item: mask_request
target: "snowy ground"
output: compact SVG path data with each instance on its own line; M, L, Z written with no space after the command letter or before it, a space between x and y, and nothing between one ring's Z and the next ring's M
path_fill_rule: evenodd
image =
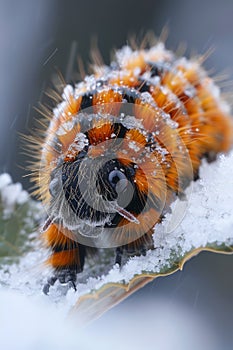
M192 184L191 195L185 215L178 227L171 227L171 220L175 214L169 214L163 224L156 226L154 238L157 249L147 253L146 257L135 257L129 260L121 271L113 266L107 274L97 277L91 277L84 283L79 283L77 294L72 289L67 292L67 287L55 284L48 297L42 294L41 289L49 271L42 269L42 263L46 254L38 248L24 256L18 265L4 266L0 270L0 322L1 344L9 344L3 349L31 349L33 344L34 349L53 349L65 348L69 349L79 334L79 349L91 349L93 345L93 339L85 340L87 335L83 329L82 333L74 332L74 325L65 326L64 322L69 323L66 318L68 313L77 300L79 296L99 288L109 282L127 282L142 271L157 273L168 270L173 265L177 258L181 260L185 255L194 249L208 246L212 247L233 246L233 182L232 178L233 168L233 152L226 156L221 155L217 161L211 164L203 163L200 174L201 179ZM99 338L98 348L106 349ZM193 349L200 348L199 343L194 342ZM180 204L174 203L172 207L174 211ZM20 345L15 347L15 339L19 339ZM96 328L91 330L97 336L98 324ZM185 349L185 343L180 344L180 349ZM118 329L124 332L124 323ZM206 345L203 349L215 349ZM206 341L206 332L201 343ZM106 332L109 332L109 325L106 325ZM148 310L148 317L153 317ZM187 327L192 327L189 320ZM178 322L184 322L181 317ZM202 334L200 326L198 333ZM133 335L129 332L129 338ZM173 322L177 323L174 317ZM209 339L214 337L211 334Z
M0 295L0 327L1 349L8 350L71 350L75 349L86 350L104 350L133 349L137 350L146 349L170 350L174 349L185 350L217 350L221 349L217 336L205 321L197 313L182 306L171 303L167 304L166 300L161 299L152 301L145 301L138 305L131 305L117 311L108 316L93 323L84 328L78 328L72 320L66 320L62 309L58 310L45 298L30 298L8 290L1 290Z

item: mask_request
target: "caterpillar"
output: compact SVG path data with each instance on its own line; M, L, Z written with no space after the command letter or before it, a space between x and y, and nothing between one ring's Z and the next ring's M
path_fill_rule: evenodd
M178 197L182 198L187 187L191 181L198 178L198 172L202 159L214 160L218 152L226 152L231 148L233 131L230 111L220 94L220 90L202 66L202 58L187 59L167 50L162 42L156 42L147 47L134 48L127 46L116 52L114 61L108 66L95 64L93 74L74 84L65 86L60 100L56 92L50 95L59 102L51 114L48 127L39 146L35 140L36 148L40 148L38 169L35 179L37 183L36 193L40 196L45 206L48 218L43 227L43 239L50 253L47 263L53 267L54 274L43 287L46 294L57 279L62 283L71 283L76 290L76 275L83 270L86 256L92 248L116 248L115 262L121 265L123 255L128 256L146 254L148 249L154 249L153 236L156 232L156 225L169 210L171 203Z

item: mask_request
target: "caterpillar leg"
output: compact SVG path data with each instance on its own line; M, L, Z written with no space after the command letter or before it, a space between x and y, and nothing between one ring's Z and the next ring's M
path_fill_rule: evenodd
M123 247L117 247L115 253L116 253L115 258L115 264L118 264L121 268L122 263L123 249L124 251Z
M147 255L146 254L147 250L155 248L152 235L153 235L153 230L149 230L148 232L138 239L126 245L119 247L116 248L115 264L118 264L120 267L122 263L122 258L125 252L127 256Z
M54 268L54 275L49 278L43 289L43 293L48 294L50 288L57 280L61 283L69 283L76 291L76 283L77 273L82 272L84 264L86 253L86 248L82 245L62 233L55 224L51 224L48 228L44 234L44 239L46 243L47 247L51 248L51 255L46 263Z

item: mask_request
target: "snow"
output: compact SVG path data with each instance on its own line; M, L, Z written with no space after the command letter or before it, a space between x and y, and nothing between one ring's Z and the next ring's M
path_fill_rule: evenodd
M122 47L122 49L117 51L116 54L115 53L117 63L122 66L126 64L128 60L132 57L133 52L131 48L129 46L126 46ZM134 55L136 54L134 51Z
M68 121L62 124L56 132L56 133L58 136L62 136L66 134L71 131L74 127L74 118L72 121Z
M38 350L44 349L45 350L73 349L76 335L74 328L68 326L61 314L45 299L38 297L30 300L26 296L20 295L15 292L4 289L0 291L0 310L1 308L0 318L1 348L8 350L29 350L33 349ZM80 349L88 349L85 345L84 340L79 339L79 343Z
M30 298L2 288L0 292L0 322L1 348L8 350L62 350L66 349L97 350L119 349L119 343L121 349L152 349L156 348L167 350L171 349L190 350L202 349L209 350L216 350L222 348L215 332L205 320L192 309L188 309L181 305L173 303L161 298L155 301L141 300L140 305L129 305L122 309L115 311L87 327L77 327L74 320L65 318L62 310L58 310L47 299L40 296ZM141 321L143 315L143 329Z
M67 100L65 100L63 101L62 102L58 104L56 108L55 107L53 111L55 119L55 120L60 118L61 114L62 116L68 104ZM51 123L53 123L53 120L51 120Z
M69 97L73 95L74 94L74 90L72 86L68 84L64 89L62 96L63 99L69 101Z
M75 138L74 141L77 145L77 150L79 150L79 151L83 149L85 149L83 148L89 144L89 142L86 135L82 133L78 133Z
M141 95L142 100L144 103L148 103L149 105L157 107L156 106L155 102L152 96L149 92L142 92Z
M147 82L148 85L148 83L155 86L160 84L161 78L159 76L155 76L151 77L151 72L149 71L144 72L141 76L141 78Z
M0 195L4 210L4 217L9 217L10 215L14 210L16 206L22 204L26 203L29 197L27 192L22 189L22 184L18 183L13 184L11 178L9 174L3 173L0 177Z
M121 118L121 122L126 128L131 129L135 128L138 129L143 129L143 125L141 121L142 120L137 119L133 116L128 115L124 115L119 118Z
M0 190L1 190L12 182L12 180L9 174L5 173L3 173L0 177Z

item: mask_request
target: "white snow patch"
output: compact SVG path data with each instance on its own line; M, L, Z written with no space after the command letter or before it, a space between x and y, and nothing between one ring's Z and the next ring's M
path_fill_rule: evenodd
M1 190L8 185L12 183L12 179L9 174L5 173L4 172L1 176L0 174L0 190Z
M47 300L39 295L33 298L28 298L27 296L2 288L0 291L0 311L1 348L9 350L29 350L33 349L38 350L52 350L75 349L75 344L79 344L79 349L91 349L90 346L86 347L84 338L80 339L77 334L77 331L69 321L64 319L64 315Z
M152 96L149 92L143 92L141 93L142 101L145 103L147 103L151 105L152 106L156 106L155 102Z
M9 217L14 210L16 205L20 205L26 203L29 197L28 193L22 189L22 184L18 183L13 184L11 178L9 174L3 173L5 174L0 175L0 195L4 210L4 215L5 217Z
M69 85L66 85L64 89L62 94L62 98L66 101L69 101L71 95L72 97L74 94L74 90L72 86L68 84Z
M131 47L127 46L123 46L119 51L118 49L115 55L116 57L116 61L117 61L119 65L125 65L128 60L132 58L133 51L132 51ZM136 52L134 52L134 55L138 53Z
M81 327L72 319L66 318L62 310L51 304L49 299L44 298L40 295L29 298L18 293L2 288L0 292L0 314L1 348L8 350L65 350L71 350L75 349L88 350L94 349L98 350L119 349L119 342L123 339L120 349L133 349L137 350L145 348L149 350L155 348L155 341L157 349L195 349L216 350L221 348L220 340L214 329L193 309L186 308L181 304L177 304L162 298L155 300L142 300L136 308L134 304L124 306L124 308L112 310L111 313L85 327ZM143 316L143 329L140 320Z
M75 120L71 120L69 121L68 121L64 123L60 126L56 132L56 133L58 136L62 136L65 135L73 129L75 124L74 121Z

